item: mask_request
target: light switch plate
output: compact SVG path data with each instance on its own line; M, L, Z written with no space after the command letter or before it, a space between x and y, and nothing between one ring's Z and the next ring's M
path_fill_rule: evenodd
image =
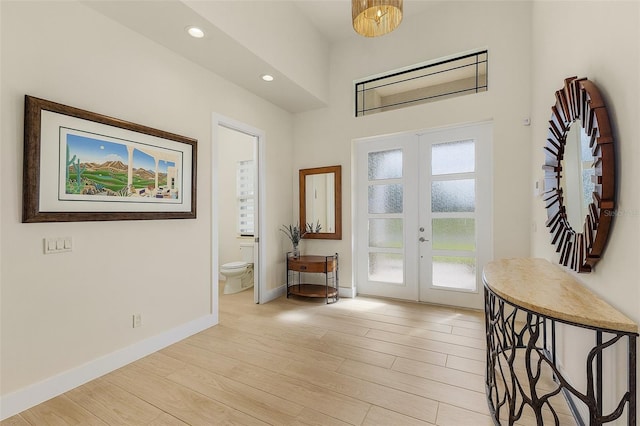
M50 237L43 239L44 254L54 254L59 253L68 252L72 251L72 237Z

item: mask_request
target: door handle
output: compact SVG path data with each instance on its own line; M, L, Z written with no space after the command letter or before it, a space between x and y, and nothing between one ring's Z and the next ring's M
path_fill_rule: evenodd
M423 237L420 237L419 240L419 242L428 242L429 240Z

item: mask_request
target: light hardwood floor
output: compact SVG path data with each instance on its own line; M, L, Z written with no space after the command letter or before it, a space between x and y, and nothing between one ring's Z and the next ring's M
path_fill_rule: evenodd
M282 298L264 305L253 305L251 290L239 294L221 296L220 324L4 421L2 425L251 425L405 425L478 426L491 425L484 392L484 322L482 312L371 298L342 299L331 306L311 300Z

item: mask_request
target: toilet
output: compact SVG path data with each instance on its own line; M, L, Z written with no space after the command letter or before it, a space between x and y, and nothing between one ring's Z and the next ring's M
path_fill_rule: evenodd
M241 243L240 245L241 259L243 260L223 264L220 268L220 272L226 279L223 294L234 294L253 287L254 283L253 258L254 243Z

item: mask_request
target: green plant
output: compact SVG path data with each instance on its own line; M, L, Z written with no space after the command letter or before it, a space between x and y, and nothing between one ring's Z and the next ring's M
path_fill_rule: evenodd
M76 157L75 153L71 159L69 157L70 153L69 149L69 145L67 143L66 150L66 177L67 183L69 180L69 174L70 166L73 166L76 158Z
M80 191L82 186L82 175L85 170L86 170L86 166L82 165L81 164L79 158L78 158L76 162L77 163L73 165L76 171L77 176L76 180L77 184L77 190ZM75 154L74 157L75 159Z
M306 233L301 231L300 225L282 225L282 228L279 230L282 232L289 238L294 246L298 245L300 240Z
M129 189L126 185L119 190L117 192L118 195L123 197L127 197L130 196Z
M311 222L306 224L306 232L311 233L317 233L321 231L322 227L319 221L319 219L315 225Z

